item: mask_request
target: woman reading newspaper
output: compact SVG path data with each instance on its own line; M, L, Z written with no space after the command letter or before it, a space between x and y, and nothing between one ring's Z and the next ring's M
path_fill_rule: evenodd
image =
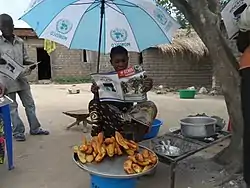
M100 132L104 132L105 137L108 137L114 134L116 130L122 133L124 137L138 141L142 140L144 136L149 130L151 125L157 114L157 109L155 104L150 101L146 101L140 102L135 105L131 102L104 101L100 101L98 93L99 87L94 83L91 88L91 90L94 95L94 99L89 102L89 108L91 124L93 124L91 135L96 136ZM110 57L110 61L113 67L116 72L124 70L128 68L128 60L129 62L128 52L123 46L118 46L111 49ZM152 79L145 77L143 80L143 86L142 90L146 93L152 89L153 83Z

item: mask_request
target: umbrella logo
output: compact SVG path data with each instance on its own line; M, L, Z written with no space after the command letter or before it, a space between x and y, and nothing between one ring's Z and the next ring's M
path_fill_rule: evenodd
M66 34L70 32L73 26L73 24L68 20L64 19L60 19L57 23L56 28L58 32L62 34Z
M128 35L126 30L124 29L117 28L115 29L114 29L110 31L110 35L113 41L118 42L125 42L127 39Z
M154 15L158 22L159 22L163 25L165 25L167 22L168 21L165 15L162 10L161 10L158 8L157 7L154 11Z

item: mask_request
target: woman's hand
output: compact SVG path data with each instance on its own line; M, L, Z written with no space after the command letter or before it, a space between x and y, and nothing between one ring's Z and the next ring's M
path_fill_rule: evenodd
M91 91L93 94L97 94L99 89L99 88L96 83L93 83L91 87Z
M153 80L150 78L146 77L143 82L143 88L144 86L143 92L147 92L151 90L153 86Z

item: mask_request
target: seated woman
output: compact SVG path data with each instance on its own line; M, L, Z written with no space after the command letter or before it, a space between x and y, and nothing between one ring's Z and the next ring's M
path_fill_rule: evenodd
M92 84L91 90L94 95L94 99L90 101L89 105L89 109L91 124L94 124L92 128L91 135L96 136L100 132L104 132L105 137L109 137L114 135L115 131L121 132L125 138L130 139L137 141L141 141L146 133L149 131L151 125L157 114L157 109L154 103L150 101L141 102L136 104L124 102L104 101L100 101L98 95L98 87L96 84ZM116 72L128 68L128 60L129 62L128 52L123 46L118 46L111 49L110 57L110 61ZM152 89L153 83L152 79L145 77L143 84L143 88L144 92L148 92Z

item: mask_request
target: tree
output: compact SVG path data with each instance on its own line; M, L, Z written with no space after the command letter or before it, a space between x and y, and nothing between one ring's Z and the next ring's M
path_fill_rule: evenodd
M221 6L228 2L223 1L221 2L217 0L160 0L161 4L166 4L170 2L182 13L192 26L206 46L208 48L210 57L216 70L218 70L216 73L219 80L222 86L222 90L225 100L227 106L227 110L232 123L233 137L232 135L231 141L228 147L219 154L217 155L216 160L218 162L229 165L235 169L236 167L240 167L239 161L241 162L242 151L241 153L242 145L243 121L241 109L240 88L239 76L238 71L238 63L227 43L220 30L221 18L220 12Z

